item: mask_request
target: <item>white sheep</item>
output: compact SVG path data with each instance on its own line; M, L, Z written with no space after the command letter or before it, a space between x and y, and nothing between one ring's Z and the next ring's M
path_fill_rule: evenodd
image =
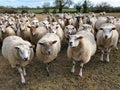
M0 37L2 40L3 42L3 39L7 37L7 36L16 35L15 31L10 27L10 26L2 25L0 27L1 36Z
M80 15L78 15L74 17L73 20L73 24L77 30L79 27L79 26L83 24L82 17L84 16Z
M102 25L98 31L96 36L97 40L97 43L98 47L101 51L101 56L100 60L103 61L104 52L105 53L107 53L107 56L106 61L109 62L109 54L112 48L116 48L117 50L118 35L119 37L117 30L116 31L116 26L114 24L108 23L106 23Z
M17 68L20 74L21 78L21 82L24 83L25 83L25 80L24 75L26 75L25 66L30 63L30 62L33 58L34 54L32 45L27 41L24 41L21 37L17 36L9 36L5 38L3 42L2 49L2 54L4 57L4 58L8 60L12 68Z
M119 41L117 42L120 42L120 18L117 18L115 23L114 23L119 34Z
M54 33L59 36L60 40L62 41L64 37L64 33L61 27L58 23L59 22L53 22L50 26L48 31L51 33Z
M88 24L84 24L80 26L78 30L79 31L83 30L88 31L94 34L94 30L92 26Z
M45 63L46 67L47 74L49 77L49 71L48 67L49 63L55 59L60 51L61 45L60 39L56 34L52 33L48 33L45 35L38 41L36 49L36 55L38 58L39 59L44 62L42 63Z
M94 35L90 32L84 31L80 31L78 32L74 35L69 35L69 45L67 50L67 54L68 58L73 60L73 65L71 71L73 74L75 71L75 61L79 61L80 63L80 69L79 76L82 76L82 71L83 65L89 62L91 58L91 56L93 56L95 54L96 50L96 43L94 37Z
M18 25L17 29L18 27L17 34L17 35L21 37L25 40L26 40L30 41L31 31L30 33L30 28L28 28L28 27L30 23L30 21L29 20L25 18L21 18L19 22L18 21Z
M48 32L46 28L43 26L39 26L41 25L37 26L38 25L35 26L29 25L28 28L30 28L31 36L30 35L32 44L37 45L38 40L42 37Z
M93 15L88 15L86 20L86 24L90 24L93 28L95 28L95 24L97 20L96 16L94 15L96 14L91 14Z
M68 38L68 35L71 35L76 34L77 30L76 29L73 25L67 25L64 30L64 34L65 38Z
M107 19L107 17L103 17L102 16L98 17L98 18L95 23L95 29L98 30L99 30L100 26L105 23L106 23Z

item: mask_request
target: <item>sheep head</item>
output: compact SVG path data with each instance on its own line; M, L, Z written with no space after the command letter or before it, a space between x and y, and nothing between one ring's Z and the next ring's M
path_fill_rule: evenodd
M19 46L15 46L15 48L17 51L20 57L25 61L29 61L30 59L31 52L31 48L33 48L33 46L31 44L30 46L26 45L17 45Z
M39 42L39 44L41 47L41 53L45 55L51 55L53 52L52 46L58 41L52 41L50 42Z
M68 35L72 35L76 33L77 32L76 28L72 25L67 25L69 26L66 26L64 31L66 39L67 37L68 39Z
M83 37L84 36L78 35L69 35L69 40L68 45L71 47L77 47L79 45L80 41Z
M109 39L112 35L112 30L116 30L116 27L102 27L99 29L103 31L103 38L105 39Z

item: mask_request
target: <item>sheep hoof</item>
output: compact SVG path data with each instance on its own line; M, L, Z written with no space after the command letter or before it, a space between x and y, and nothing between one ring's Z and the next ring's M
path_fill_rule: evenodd
M79 74L80 77L82 77L82 74Z
M107 63L109 63L109 60L106 60Z
M102 62L105 60L101 59L99 60Z
M75 72L72 68L71 71L72 74Z
M23 83L21 84L25 84L25 80L20 81Z
M82 77L82 73L79 73L79 76Z
M47 73L47 77L51 76L49 75L51 74Z
M24 77L25 76L28 74L24 73Z
M118 47L115 47L115 50L118 50Z

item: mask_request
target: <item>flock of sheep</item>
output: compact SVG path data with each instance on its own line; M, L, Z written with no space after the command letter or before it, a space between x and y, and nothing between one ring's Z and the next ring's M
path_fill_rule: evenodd
M75 71L75 66L76 62L80 62L80 69L79 76L82 76L82 69L84 65L90 61L91 57L95 54L97 49L101 49L101 55L100 60L104 62L104 54L106 54L106 58L105 61L109 62L109 55L112 48L118 49L117 47L117 43L119 38L120 32L120 18L118 18L111 16L104 16L104 12L97 16L93 12L88 15L80 14L76 14L72 15L67 13L54 15L51 14L47 16L44 20L40 21L36 18L35 14L1 14L0 17L0 42L2 45L2 54L9 62L12 68L17 68L20 74L22 83L25 83L25 79L24 77L26 74L25 66L28 64L36 57L44 63L45 63L46 67L47 74L49 77L50 72L49 70L49 66L50 62L56 59L61 50L61 47L63 47L67 46L67 52L66 52L69 59L73 61L73 65L71 71L73 74Z

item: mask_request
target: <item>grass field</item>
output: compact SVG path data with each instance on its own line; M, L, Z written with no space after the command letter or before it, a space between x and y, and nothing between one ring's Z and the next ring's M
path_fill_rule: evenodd
M77 63L76 68L76 72L73 74L71 74L70 69L71 71L72 62L69 60L68 59L66 53L67 47L62 47L65 49L62 49L56 60L51 63L50 68L50 73L51 71L50 77L48 77L46 76L46 72L44 68L44 64L41 62L36 58L26 67L27 73L26 80L26 84L24 85L23 86L20 82L20 77L18 72L16 69L12 69L9 64L8 61L3 58L1 54L0 55L0 90L120 90L120 44L118 44L118 50L112 50L110 56L110 61L111 62L107 63L100 62L100 52L101 51L97 50L96 54L92 57L90 62L86 64L83 70L83 76L82 78L78 76L79 70L79 66ZM47 16L43 14L37 14L37 17L41 20L45 17ZM114 15L112 16L120 17L120 13L116 13L112 14L110 13L106 15Z
M30 13L34 13L39 14L43 12L44 12L45 9L39 8L41 9L35 9L37 8L33 9L35 8L31 9L25 9ZM76 9L74 8L71 8L67 9L63 9L63 12L76 12ZM50 13L54 12L55 14L54 9L48 9L49 12L46 13ZM22 10L23 9L19 9L16 11L20 13ZM56 13L59 12L58 8L57 10L56 8Z

